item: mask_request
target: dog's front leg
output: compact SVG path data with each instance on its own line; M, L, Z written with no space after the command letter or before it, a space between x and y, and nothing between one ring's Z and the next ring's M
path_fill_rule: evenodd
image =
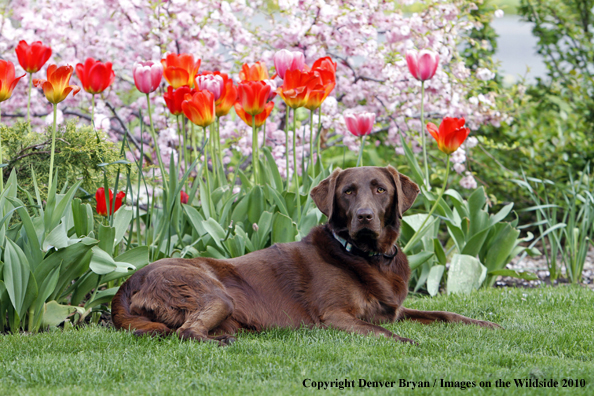
M367 335L372 334L378 337L381 336L412 344L416 344L416 341L401 337L382 327L368 323L355 317L352 315L345 312L335 313L337 312L325 315L322 319L323 325L339 329L344 331L358 333L358 334Z

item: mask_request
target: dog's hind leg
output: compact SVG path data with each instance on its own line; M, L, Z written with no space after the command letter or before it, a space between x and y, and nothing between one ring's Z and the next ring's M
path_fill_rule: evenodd
M220 345L227 345L235 341L235 338L229 335L209 336L209 332L217 327L232 314L234 307L232 299L225 293L218 293L207 295L201 295L199 299L199 309L193 312L188 312L186 316L186 320L177 332L181 339L189 339L201 341L212 341L219 342Z
M413 320L425 324L430 324L436 322L461 323L478 325L482 327L493 328L501 328L501 326L491 322L473 319L454 313L442 311L422 311L411 309L403 308L399 313L398 320Z

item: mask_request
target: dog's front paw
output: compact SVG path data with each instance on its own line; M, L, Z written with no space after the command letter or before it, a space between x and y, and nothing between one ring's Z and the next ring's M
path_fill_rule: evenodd
M216 336L211 339L218 341L219 342L219 346L226 346L230 345L236 341L236 338L232 336L228 335L223 335L219 336Z
M418 342L415 341L407 338L401 337L397 335L393 335L395 336L391 337L398 341L404 343L406 343L417 346L419 345Z
M482 327L494 329L504 329L503 327L497 324L492 322L479 320L475 320L475 323L473 323Z

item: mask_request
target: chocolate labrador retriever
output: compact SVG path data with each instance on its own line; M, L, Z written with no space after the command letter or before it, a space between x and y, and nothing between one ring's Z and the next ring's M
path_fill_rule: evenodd
M165 335L176 331L181 339L210 340L225 345L234 341L233 335L240 329L258 331L273 327L297 328L301 326L332 327L346 331L387 337L404 342L412 342L385 329L379 324L408 319L427 324L435 321L459 322L487 327L499 327L490 322L471 319L454 313L421 311L404 308L402 304L407 296L410 271L406 256L396 245L403 213L412 205L419 192L418 186L407 177L388 167L361 167L335 171L312 190L311 195L317 207L329 218L326 225L316 227L302 241L275 245L238 258L223 260L208 258L160 260L136 272L121 287L112 302L113 322L117 328L133 330L136 335Z

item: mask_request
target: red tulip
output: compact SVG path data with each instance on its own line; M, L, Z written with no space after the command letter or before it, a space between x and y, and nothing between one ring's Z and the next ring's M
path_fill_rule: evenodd
M215 120L215 103L213 94L207 90L195 92L194 95L186 94L185 99L182 103L182 108L183 112L188 119L197 126L206 127L213 123Z
M465 127L465 118L456 118L444 117L439 127L432 123L427 123L427 128L430 133L435 139L437 141L439 150L449 155L458 149L468 136L470 131L469 128Z
M337 63L333 61L330 57L324 57L316 60L312 66L312 70L316 70L317 69L322 70L326 70L335 74L336 72L337 67Z
M189 195L183 191L181 191L180 194L180 202L183 204L187 204L189 199Z
M167 106L172 115L178 116L183 113L182 104L187 94L193 95L197 90L191 89L187 86L183 86L179 88L174 90L172 86L168 86L167 90L164 94L164 99Z
M251 115L257 115L264 112L271 89L270 85L263 81L242 81L238 87L238 96L237 103L239 103L244 112Z
M161 64L150 61L140 62L135 64L133 68L133 75L135 84L138 90L143 93L148 94L155 91L160 85L163 74L163 67Z
M268 102L265 106L264 111L263 111L255 116L255 126L259 127L263 125L274 107L274 102ZM237 114L248 126L252 127L253 116L245 112L242 107L239 102L235 103L234 107Z
M12 94L14 89L21 78L25 76L25 74L19 77L15 78L15 68L13 63L9 61L0 60L0 103L10 98Z
M246 81L260 81L270 79L265 63L261 61L257 62L251 66L247 64L243 64L240 72L239 73L240 80L243 82Z
M104 63L88 57L84 64L80 63L76 65L76 72L78 77L82 84L84 90L89 93L94 94L101 93L111 85L115 79L115 74L112 69L112 63L108 62Z
M375 114L373 113L363 112L365 113L353 114L348 114L344 116L347 127L350 132L354 135L358 137L368 135L371 133L375 119Z
M98 214L103 216L107 216L106 200L104 187L99 187L96 192L96 200L97 204L96 209ZM116 196L115 205L113 212L117 211L122 205L122 202L126 195L123 191L119 191ZM109 196L110 214L112 214L113 198L113 193L110 188L109 192Z
M24 70L29 73L34 73L40 70L51 56L52 52L51 47L43 45L41 41L34 42L29 46L25 40L21 40L15 49L19 63Z
M70 65L58 67L54 63L47 68L47 80L39 79L34 79L32 84L37 87L41 86L48 101L54 104L62 102L72 91L74 97L81 89L76 85L69 85L70 79L74 70Z
M307 66L305 65L304 54L298 51L291 51L283 49L275 53L274 58L275 71L280 78L283 80L287 70L304 70Z
M424 81L431 79L435 74L439 64L439 55L433 51L423 50L418 53L412 49L406 52L406 60L410 72L417 80Z
M165 59L160 60L164 70L163 74L166 81L175 89L180 87L186 85L193 89L194 85L194 80L201 64L201 60L194 61L194 56L190 54L168 54Z
M308 102L310 92L319 85L324 85L320 74L313 71L307 72L303 72L299 70L288 70L285 75L283 85L277 89L277 92L289 107L294 108L304 107Z

